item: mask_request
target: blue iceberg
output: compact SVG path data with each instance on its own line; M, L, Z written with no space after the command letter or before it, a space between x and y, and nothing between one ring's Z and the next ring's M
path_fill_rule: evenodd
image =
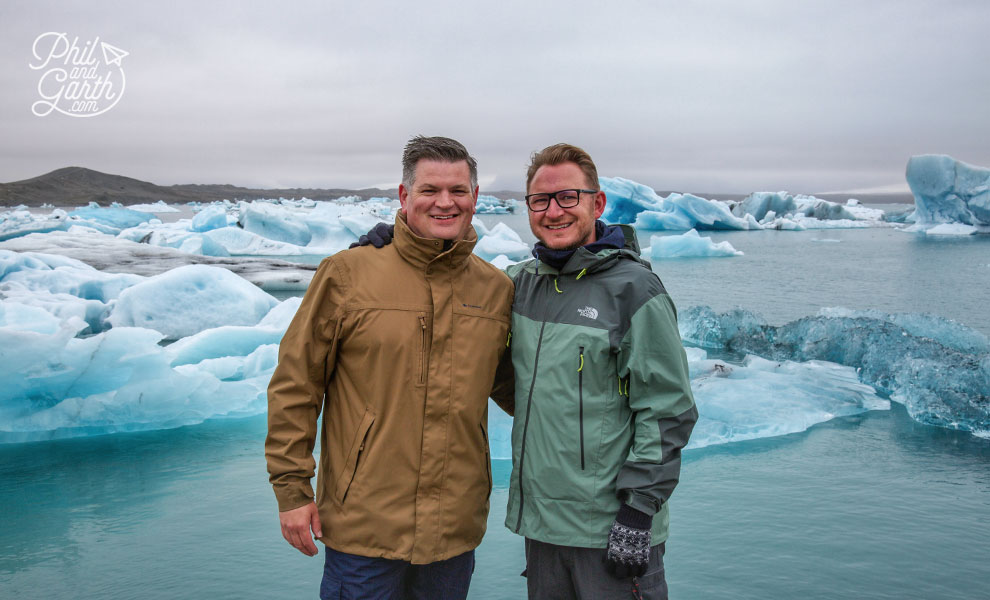
M662 236L656 235L651 236L651 246L642 250L643 255L654 259L704 257L723 257L742 256L743 252L737 250L727 241L716 243L712 241L710 237L701 237L696 230L692 229L683 234Z
M817 316L803 318L781 326L772 326L753 313L739 309L722 314L702 305L682 311L679 318L682 339L704 348L756 355L773 360L811 361L822 360L856 368L860 380L905 406L912 418L922 423L971 432L982 437L990 437L990 344L982 334L953 322L932 315L889 315L872 311L828 310Z
M915 199L914 222L922 228L941 223L949 224L956 223L979 227L990 227L990 169L973 166L944 155L919 155L910 157L906 170L906 178Z
M630 223L640 229L685 231L690 229L705 230L758 230L763 229L796 230L834 228L856 228L882 226L884 221L883 211L860 206L853 200L844 205L810 196L799 195L793 196L785 192L755 192L741 202L726 202L698 197L692 194L673 193L665 198L660 197L649 187L627 179L600 177L601 189L606 192L607 202L602 218L608 223Z

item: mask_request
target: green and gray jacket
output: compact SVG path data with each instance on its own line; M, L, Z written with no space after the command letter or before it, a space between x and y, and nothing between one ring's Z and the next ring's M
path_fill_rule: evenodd
M657 276L640 257L633 229L622 225L627 246L593 253L580 247L559 271L535 259L506 269L515 284L511 344L516 383L512 446L513 460L506 526L517 534L556 545L603 548L621 502L653 516L652 544L659 544L667 539L669 517L667 502L679 479L680 454L698 417L691 391L686 357L678 333L675 308Z

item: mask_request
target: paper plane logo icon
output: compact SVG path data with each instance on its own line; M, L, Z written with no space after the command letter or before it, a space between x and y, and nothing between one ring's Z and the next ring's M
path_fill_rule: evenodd
M102 49L104 56L105 63L108 65L115 64L121 67L121 59L129 55L129 52L123 50L105 42L101 42Z

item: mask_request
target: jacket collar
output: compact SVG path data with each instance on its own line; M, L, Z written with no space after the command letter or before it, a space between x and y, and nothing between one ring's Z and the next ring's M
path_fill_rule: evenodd
M561 269L557 269L541 261L537 261L537 273L542 274L560 275L578 273L582 271L589 273L606 270L615 264L621 259L629 259L637 261L651 268L649 262L640 257L640 249L635 231L631 226L623 224L608 226L610 233L615 234L615 228L620 229L624 240L623 248L605 247L592 252L589 247L594 249L596 245L590 244L576 249Z
M406 222L405 213L398 212L396 216L393 243L400 256L409 263L419 268L424 268L436 261L445 261L452 267L463 264L471 254L478 240L477 234L472 225L463 239L452 244L448 249L444 251L444 240L420 237L411 231Z

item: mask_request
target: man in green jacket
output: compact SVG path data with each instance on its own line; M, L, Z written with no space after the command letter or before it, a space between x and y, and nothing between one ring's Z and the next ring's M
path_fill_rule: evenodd
M512 437L513 462L506 526L526 538L528 590L531 598L595 598L667 598L662 558L668 531L668 500L679 479L680 456L698 416L690 388L687 362L677 329L675 308L657 276L639 255L635 234L628 226L607 226L599 220L607 199L599 187L596 167L588 154L575 146L555 144L534 155L527 174L527 204L531 229L539 240L534 250L535 259L507 268L515 284L511 344L515 381L515 401Z

